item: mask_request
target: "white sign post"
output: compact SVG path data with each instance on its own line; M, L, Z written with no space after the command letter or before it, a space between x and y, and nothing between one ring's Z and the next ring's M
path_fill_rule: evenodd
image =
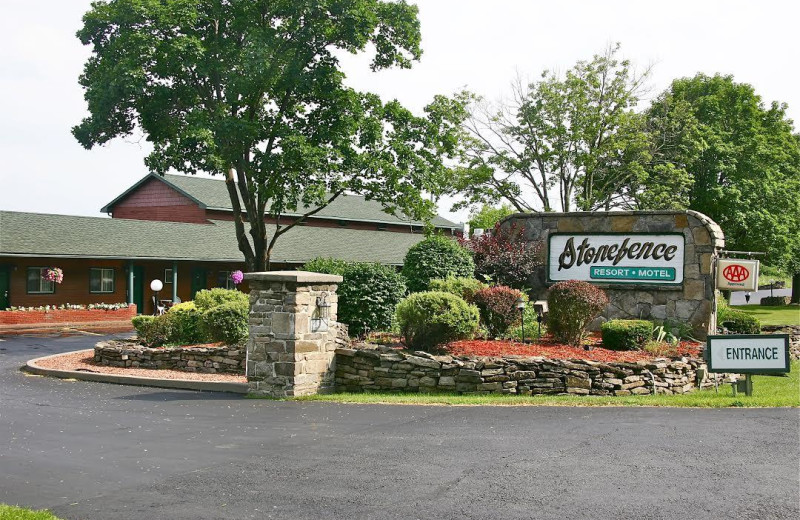
M548 238L548 281L581 280L594 283L680 285L684 280L685 237L679 233L648 234L625 233L591 234L553 233Z
M705 354L709 372L721 372L746 374L746 395L752 395L752 374L767 374L786 373L790 372L789 334L766 334L764 335L710 335L707 339L707 345Z

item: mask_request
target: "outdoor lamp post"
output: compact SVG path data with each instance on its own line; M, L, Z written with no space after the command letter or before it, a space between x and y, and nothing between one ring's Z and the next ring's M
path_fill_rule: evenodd
M163 282L157 279L151 280L150 286L151 290L155 292L154 301L154 315L158 315L158 294L163 288Z
M524 311L526 304L525 300L520 296L515 303L516 308L520 310L522 323L521 332L521 338L523 345L525 341L524 320Z
M543 317L543 312L541 308L537 311L537 316L536 320L538 324L538 329L537 340L541 338L541 326L544 318Z

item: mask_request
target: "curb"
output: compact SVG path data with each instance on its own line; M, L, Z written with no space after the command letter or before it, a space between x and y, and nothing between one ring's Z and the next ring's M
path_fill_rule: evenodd
M188 390L222 392L245 394L249 393L249 386L245 383L219 382L202 381L179 379L166 379L96 373L80 371L71 371L41 368L34 364L38 361L59 356L68 353L61 353L42 357L30 360L20 369L26 372L37 375L68 379L74 379L84 381L126 385ZM84 349L88 351L93 349Z

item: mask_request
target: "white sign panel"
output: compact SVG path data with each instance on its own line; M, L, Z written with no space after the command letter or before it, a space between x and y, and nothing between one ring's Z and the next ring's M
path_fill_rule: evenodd
M592 234L555 233L549 236L548 251L548 281L559 281L572 279L598 283L627 284L682 284L684 276L685 240L683 234L677 233L651 234L630 234L626 233Z
M708 336L706 353L709 372L762 373L790 372L789 344L789 334L767 334L765 335L726 335Z
M755 260L719 259L717 266L717 288L721 290L742 291L757 291L759 270L759 261Z

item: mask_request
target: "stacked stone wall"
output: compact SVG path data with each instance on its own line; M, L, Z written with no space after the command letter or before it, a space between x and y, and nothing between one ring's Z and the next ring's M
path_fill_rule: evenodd
M120 341L99 342L94 348L94 359L95 363L113 367L155 369L167 369L178 370L187 372L244 374L246 352L244 348L235 346L205 347L181 347L149 348L136 343Z
M524 395L547 394L618 396L652 394L682 394L714 385L714 380L709 377L705 362L699 359L661 360L633 363L603 363L585 360L559 360L543 358L502 357L479 359L433 356L423 352L407 353L386 348L368 349L341 348L336 351L336 388L340 391L361 392L371 390L389 390L415 392L444 391L465 394L509 394ZM718 375L720 383L724 376Z
M762 326L762 333L769 334L788 334L790 343L790 357L795 360L800 359L800 326L778 325L774 326Z
M724 236L719 226L705 215L692 211L644 211L640 212L588 212L521 214L512 215L503 221L503 226L516 226L522 229L526 240L543 243L547 247L549 234L557 233L682 233L685 240L684 281L679 285L631 284L619 285L591 282L606 291L610 301L601 318L591 325L593 329L598 329L602 322L611 319L650 319L664 322L687 323L691 326L694 338L703 339L716 328L714 309L715 283L713 278L714 264L718 251L724 247ZM541 266L528 281L533 299L545 299L548 287L546 268Z

